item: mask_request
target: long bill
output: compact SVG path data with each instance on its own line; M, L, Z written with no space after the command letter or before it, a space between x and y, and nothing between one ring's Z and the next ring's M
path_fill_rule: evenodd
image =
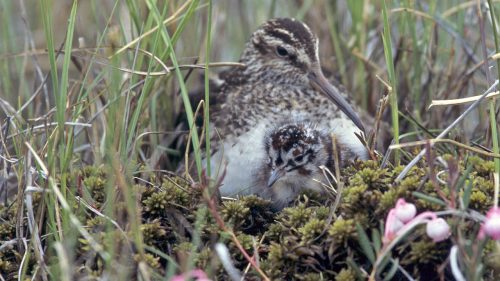
M332 100L353 122L364 134L365 130L361 120L353 109L341 95L336 88L333 87L328 81L323 74L319 66L318 65L315 69L310 72L308 76L311 83L314 87L322 92Z

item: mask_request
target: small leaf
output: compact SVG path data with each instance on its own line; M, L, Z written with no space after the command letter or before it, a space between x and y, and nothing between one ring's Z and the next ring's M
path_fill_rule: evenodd
M359 223L356 223L356 227L358 235L359 241L359 243L363 252L370 261L373 265L375 261L375 254L372 247L368 237L366 233L363 229Z
M381 246L381 238L380 233L377 229L373 229L372 232L372 239L373 247L375 251L376 252L380 252Z
M447 206L445 202L439 199L419 192L414 192L411 194L416 197L423 200L427 201L431 203L438 204L438 205L446 207Z
M388 252L382 259L378 265L376 269L373 269L377 272L377 276L380 273L382 273L392 259L391 255L390 257L390 252Z
M397 259L391 259L392 263L392 265L390 269L387 273L383 280L392 280L397 271L399 267L399 260Z
M351 257L347 258L346 262L350 268L354 270L359 281L360 280L365 280L367 277L363 270L357 265Z
M470 172L471 173L473 166L473 165L469 163L467 166L466 170L462 173L462 175L459 179L457 183L456 187L459 188L463 187L466 182L466 181L469 177Z
M467 183L467 185L464 190L462 197L464 211L465 210L468 208L470 202L470 198L473 186L473 181L471 180L470 179Z

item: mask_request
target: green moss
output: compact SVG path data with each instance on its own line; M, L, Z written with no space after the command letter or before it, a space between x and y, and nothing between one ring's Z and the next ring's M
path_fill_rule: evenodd
M251 256L258 249L260 266L271 279L330 280L356 280L356 274L353 269L346 267L345 260L349 257L362 267L366 262L366 256L360 252L356 224L359 223L370 236L373 228L379 229L389 210L394 207L397 199L402 197L416 204L419 211L428 210L442 210L443 206L413 196L415 191L439 198L436 188L445 194L449 194L448 186L440 184L436 187L428 178L427 168L414 167L405 179L394 185L394 179L402 171L402 166L384 169L380 169L377 161L357 162L343 171L345 185L340 203L334 213L325 204L327 200L307 191L299 196L293 205L275 214L270 211L270 202L255 196L245 196L235 201L223 201L219 211L227 226L237 233L237 239ZM448 253L446 243L438 244L431 242L421 229L411 235L407 242L403 240L393 254L410 272L435 275L435 264L446 259ZM161 210L176 208L181 213L196 211L197 201L189 189L179 189L171 185L171 192L167 194L149 189L143 192L144 209L146 217L170 217ZM243 270L248 264L229 236L221 231L209 216L202 223L204 244L199 246L196 253L192 257L200 268L211 268L215 266L220 269L220 265L214 263L210 241L225 241L232 255L235 266ZM471 206L482 204L489 198L491 180L474 172L471 176L477 185L484 186L476 188L471 197ZM170 243L175 243L174 251L181 261L191 254L192 245L184 235L178 235ZM211 271L214 276L225 276L224 270ZM194 222L193 212L184 215L190 223ZM178 233L176 226L171 220L167 223L172 225L172 233ZM175 206L176 202L184 202L185 210ZM483 162L481 167L489 167ZM446 180L446 174L440 177ZM482 199L475 193L482 194ZM145 234L145 240L149 239Z
M103 230L106 224L107 220L106 218L99 216L97 216L95 217L88 218L86 223L87 227L91 230L88 232L99 232Z
M317 238L320 234L322 234L326 227L326 222L317 218L313 218L309 221L303 226L298 229L298 231L302 236L302 240L309 240Z
M83 186L89 190L91 198L97 203L98 203L97 207L100 207L102 203L104 203L106 196L105 189L106 179L102 177L96 176L90 176L88 177L83 179Z
M283 273L282 268L285 267L285 263L282 246L273 242L271 242L268 253L267 258L261 262L261 269L265 271L268 276L269 277L274 280L279 279L283 279L284 274Z
M137 262L145 262L150 268L155 270L158 271L161 269L160 258L158 257L153 256L152 254L147 253L143 255L145 256L140 257L142 256L138 254L134 255L134 260Z
M356 227L354 219L349 219L345 220L341 218L337 219L329 229L328 232L330 239L336 244L345 245L349 239L353 239L357 237Z
M242 202L238 200L239 201L227 201L223 203L222 215L223 215L224 220L234 226L241 226L248 217L250 212L250 209Z
M320 206L315 210L316 214L316 217L321 220L325 220L329 217L331 212L329 207L324 206Z
M278 215L278 219L287 227L299 228L303 226L311 217L313 213L313 209L308 207L304 204L300 203L298 206L286 208Z
M365 192L368 190L368 185L362 182L354 183L345 190L343 194L343 198L342 199L347 208L349 207L353 209L355 208L363 202Z
M165 214L167 207L170 207L169 202L172 203L173 199L174 198L172 194L167 193L166 191L161 191L163 192L154 193L149 197L143 200L144 207L144 211L152 215L160 215Z
M147 187L142 194L142 203L144 207L143 210L149 215L157 216L158 215L166 215L170 210L172 208L184 211L188 211L198 205L201 198L201 194L198 189L191 188L185 180L177 177L171 178L163 179L160 188L154 187Z
M268 263L276 268L279 268L283 266L285 258L284 254L284 250L282 246L276 243L272 243L270 246L269 250L268 259L267 258Z
M492 194L494 191L494 184L492 181L482 177L477 177L477 176L473 178L473 185L474 189L476 189L480 190L489 194Z
M404 265L415 264L432 264L443 259L441 257L448 252L441 247L444 245L433 242L430 238L422 235L423 239L422 241L416 241L410 244L409 243L410 251L400 263Z
M84 178L92 177L96 177L105 178L106 176L105 170L104 170L102 166L85 166L80 170L81 174Z
M3 258L0 258L0 271L4 273L10 273L15 270L16 270L17 266L12 262L8 260L4 260Z
M469 207L473 208L474 209L482 209L484 205L485 206L490 206L491 204L491 197L489 197L483 192L479 190L473 190L470 196L470 200Z
M0 225L0 239L3 241L14 239L16 235L15 234L15 226L13 222L12 221L8 221L1 224Z
M483 177L489 177L491 173L495 172L494 171L494 162L492 161L486 161L483 159L477 156L471 156L468 158L468 162L473 165L473 169L476 174Z
M355 272L352 269L348 268L344 268L340 270L335 277L335 281L355 281L357 280Z
M157 244L157 242L163 239L165 239L166 235L166 231L164 227L160 223L159 219L157 219L153 221L152 222L143 224L140 226L140 230L141 230L144 242L149 245L153 245Z
M272 280L356 280L356 272L346 265L347 258L354 262L363 270L370 271L370 264L365 255L360 249L356 224L360 225L372 239L373 229L380 229L389 210L394 207L397 199L403 197L409 202L415 203L419 212L426 210L444 210L442 206L427 200L414 197L414 191L439 198L436 188L446 195L450 192L447 185L429 181L426 163L413 168L401 182L393 183L403 166L380 169L377 161L357 162L342 171L344 185L339 204L334 211L331 207L331 198L312 192L304 192L288 207L277 213L271 212L270 201L254 196L244 196L235 200L225 200L216 206L227 228L234 232L242 246L250 255L258 254L260 266ZM203 217L199 216L201 208L206 206L200 189L180 177L160 178L156 175L144 173L145 178L133 186L141 220L139 227L145 245L152 247L170 257L170 260L149 251L141 257L135 252L136 234L130 231L130 215L122 196L107 197L105 190L109 183L102 168L88 167L81 170L81 180L89 195L88 202L111 218L105 218L80 207L86 213L82 220L87 230L105 250L113 249L117 259L124 260L134 266L141 262L146 264L150 271L161 276L173 259L179 265L178 272L189 265L204 270L213 280L228 280L227 274L213 250L215 243L222 242L228 247L232 262L242 273L249 265L228 233L223 231L210 212L205 212ZM416 276L437 276L436 265L446 260L450 249L447 243L434 243L427 238L422 227L400 242L392 254L408 271ZM483 213L491 206L493 190L491 175L491 162L473 158L467 163L460 163L459 171L464 171L463 165L471 163L475 169L468 175L473 184L469 207ZM106 264L85 239L80 237L76 257L86 257L80 268L80 275L98 280ZM15 229L11 214L16 214L15 209L0 208L0 217L6 223L0 224L0 236L6 240L15 238ZM0 271L14 272L19 263L19 254L13 251L0 254ZM484 256L486 271L498 270L494 258L496 253L493 246ZM474 236L478 230L474 222L462 223L464 236ZM258 274L252 268L246 275L250 280L259 279ZM113 206L112 214L105 213L108 202ZM440 176L446 181L447 174ZM463 186L458 192L463 194ZM136 269L131 267L132 274Z
M266 233L266 235L267 239L271 241L274 240L279 240L281 236L285 230L284 226L280 223L274 223L270 225Z
M190 203L192 194L196 191L189 186L185 181L177 177L171 178L164 179L161 188L165 192L171 195L173 200L172 204L176 204L179 206L186 206Z
M258 238L251 235L246 234L242 233L238 233L236 237L240 244L243 248L249 255L253 255L254 249L254 245L256 245L259 240ZM235 253L236 258L240 261L244 261L244 257L243 255L239 250L233 240L230 241L229 246L230 252Z

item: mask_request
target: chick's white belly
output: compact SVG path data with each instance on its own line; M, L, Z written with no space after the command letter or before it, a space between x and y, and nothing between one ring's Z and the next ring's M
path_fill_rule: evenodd
M360 134L361 132L346 116L345 118L341 118L330 120L329 125L330 130L335 136L338 142L343 146L351 150L359 159L363 160L367 160L369 157L368 152L366 148L356 136L356 133Z
M262 192L264 187L267 187L264 182L259 181L258 177L260 176L267 157L264 145L264 140L266 133L272 126L269 122L261 121L249 131L235 138L226 138L223 144L211 158L211 178L218 179L223 176L222 184L219 189L222 196L233 197L237 195L245 195L256 193L261 196L266 197ZM368 159L368 153L363 145L355 135L355 132L360 133L359 129L347 118L338 118L336 119L328 120L322 124L318 124L323 130L327 130L335 135L339 143L344 147L349 149L360 159ZM287 120L293 123L302 115L296 112L282 112L282 115L288 116ZM317 187L319 184L308 177L307 182L301 182L300 185L306 188L312 186ZM259 184L263 186L254 186Z
M265 158L264 137L266 129L266 124L261 124L253 128L248 132L238 137L236 143L232 140L224 142L223 150L220 149L212 156L211 163L212 178L219 178L223 176L225 168L225 173L220 190L221 195L230 197L238 195L246 195L252 193L252 187L255 183L255 178L258 173L258 169L262 168Z

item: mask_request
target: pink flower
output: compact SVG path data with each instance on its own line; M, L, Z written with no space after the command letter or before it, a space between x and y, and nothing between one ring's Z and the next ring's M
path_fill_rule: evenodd
M489 210L486 216L486 219L484 223L481 228L481 232L483 232L488 235L491 236L492 239L496 240L500 240L500 208L499 208L495 206Z
M396 215L396 211L394 208L390 210L386 220L384 236L384 240L389 241L393 239L396 235L396 232L400 230L404 225L404 224Z
M434 242L438 242L442 241L446 239L450 236L450 228L446 221L442 218L437 218L437 217L427 222L426 231L427 235L431 238L432 238Z
M408 203L402 198L398 199L398 200L396 204L395 211L395 215L401 222L406 223L412 220L415 216L417 212L416 208L414 204Z
M205 281L211 281L211 279L209 279L205 273L205 272L200 269L196 269L189 272L177 275L172 278L171 281L184 281L188 280Z
M409 232L419 224L427 224L426 229L428 236L432 238L436 242L442 241L449 237L450 233L450 228L444 219L438 217L435 212L427 211L416 215L417 210L414 204L408 203L403 199L401 197L397 202L395 208L390 210L386 220L383 242L385 244L394 242L394 239L402 237Z

